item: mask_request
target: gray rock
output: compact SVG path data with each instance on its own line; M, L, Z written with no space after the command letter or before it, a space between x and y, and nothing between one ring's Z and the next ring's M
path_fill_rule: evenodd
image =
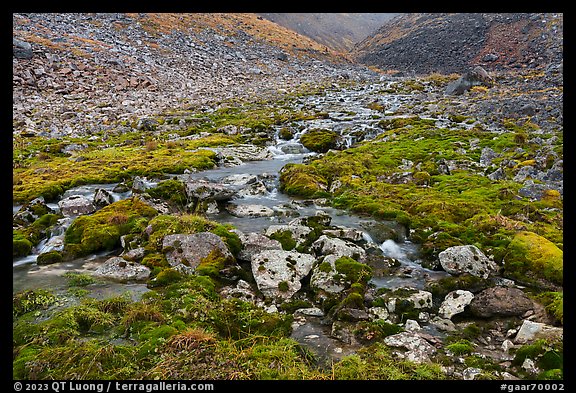
M312 255L300 253L295 251L273 250L264 250L252 256L251 267L254 278L259 289L266 298L278 300L285 300L291 298L301 287L301 279L308 275L316 259Z
M516 344L524 344L538 339L555 340L559 339L559 340L563 339L563 328L555 327L541 323L531 321L526 319L523 322L513 341Z
M238 255L238 259L245 261L251 261L253 256L261 251L266 250L283 250L280 242L276 240L268 238L268 237L262 234L256 233L249 233L245 234L240 231L236 230L234 232L238 235L241 241L243 247L242 248Z
M93 198L93 202L95 206L102 207L110 204L114 202L114 198L112 194L108 191L104 189L100 188L95 191L95 194Z
M230 203L226 205L226 210L231 214L237 217L243 218L246 217L271 217L275 215L275 211L268 207L261 205L252 205L254 204L246 205L239 205Z
M437 352L436 348L414 332L402 332L397 334L385 337L383 342L388 346L406 349L404 352L395 352L398 356L409 361L420 363L425 363L430 361L430 356L435 354Z
M219 236L209 232L202 232L195 234L175 234L164 236L162 243L162 247L168 261L171 266L176 266L182 264L195 270L203 259L216 252L226 259L233 259L233 256L226 245Z
M442 318L451 319L455 315L463 312L473 299L475 295L471 292L463 290L456 290L447 294L444 299L439 309L438 313Z
M312 244L312 249L317 253L321 255L328 255L332 254L340 257L345 256L350 257L359 261L364 259L366 256L364 249L351 242L336 238L330 238L325 235L323 235Z
M494 262L484 255L480 249L473 245L466 245L464 246L458 246L450 247L439 253L438 257L441 265L444 270L451 274L458 275L463 273L467 273L484 278L488 278L490 274L495 272L498 270L498 266Z
M345 277L337 272L335 266L335 261L340 257L336 255L327 255L322 261L322 262L314 266L310 280L310 287L314 290L319 291L317 290L325 291L329 293L338 293L344 290L349 283L346 282ZM329 265L330 270L327 269ZM322 264L322 270L320 267Z
M13 53L14 57L21 59L32 59L33 55L33 52L31 44L27 42L14 38L13 39Z
M487 86L491 86L492 79L484 69L479 66L474 67L474 68L458 79L448 84L445 90L445 95L460 95L469 90L474 86L483 85Z
M124 282L129 281L142 281L148 279L150 274L150 269L137 263L128 261L120 257L112 257L94 271L94 275Z
M62 214L66 217L83 215L90 214L96 211L96 207L94 205L91 200L81 195L72 195L68 197L59 201L58 205Z
M269 237L276 233L280 232L289 231L292 238L296 241L296 245L298 246L302 245L308 240L307 235L313 230L307 226L301 225L271 225L265 230L265 235Z
M229 186L224 184L211 182L200 180L191 180L186 181L185 185L188 198L193 198L202 201L226 201L231 199L236 195L236 191Z

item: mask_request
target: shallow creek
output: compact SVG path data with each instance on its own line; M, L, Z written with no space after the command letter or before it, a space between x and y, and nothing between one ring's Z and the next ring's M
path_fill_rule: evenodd
M340 132L348 146L355 142L356 135L363 134L367 140L377 135L379 130L376 124L384 114L366 108L367 103L377 100L385 103L391 114L407 97L401 95L379 94L382 84L353 90L329 92L324 96L314 96L300 99L295 109L314 107L329 113L329 118L299 122L300 130L290 142L277 139L277 144L268 147L274 158L266 160L245 162L241 165L220 168L189 174L171 176L181 178L189 177L197 179L204 178L217 182L230 175L246 174L260 176L266 174L274 185L266 194L233 199L235 205L262 205L276 210L283 206L293 214L268 217L237 217L223 211L206 215L209 219L223 223L228 223L244 232L264 232L270 225L288 223L296 217L312 216L321 211L331 216L331 225L353 228L362 231L364 240L385 255L398 260L405 274L373 278L371 283L378 287L394 288L405 287L423 289L426 279L445 277L445 272L432 271L421 266L419 259L419 246L407 240L397 242L391 239L382 239L381 225L395 227L395 223L377 222L373 219L358 216L333 208L290 197L279 191L278 176L283 166L289 163L299 163L312 154L299 143L299 136L307 130L319 127L332 129ZM37 255L52 249L61 249L65 230L74 219L64 218L52 231L49 237L41 242L29 256L13 259L13 292L29 289L46 288L58 293L66 293L68 279L62 275L67 272L90 273L115 252L97 254L71 261L42 266L36 264ZM302 323L294 325L293 337L321 356L339 357L350 353L354 348L330 337L329 327L323 325L319 317L308 316L298 318ZM88 296L103 298L129 292L134 301L149 290L144 283L121 283L100 280L86 287L91 292ZM110 192L116 201L130 197L132 192L117 193L112 191L117 184L94 184L77 187L66 191L62 198L72 195L81 195L91 198L99 187ZM50 203L49 207L58 212L58 203ZM152 187L158 180L147 179ZM20 206L13 206L13 213L17 212Z

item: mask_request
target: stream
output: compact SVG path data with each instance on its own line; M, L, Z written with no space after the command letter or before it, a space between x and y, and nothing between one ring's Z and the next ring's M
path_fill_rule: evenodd
M377 287L395 288L406 287L422 289L427 279L444 277L448 273L426 269L421 266L419 259L419 246L404 238L399 241L382 238L381 225L397 230L398 224L391 222L378 222L371 218L354 215L347 212L288 196L279 191L278 175L282 167L289 163L299 163L316 154L309 151L299 143L299 136L311 128L328 128L340 133L348 147L359 140L358 135L370 140L381 131L376 124L385 115L392 115L410 96L379 93L383 85L377 84L360 88L329 92L325 95L300 98L294 110L316 108L329 113L329 118L299 121L300 131L289 141L277 139L275 145L267 147L274 158L260 161L245 161L242 165L218 168L190 174L169 176L180 178L187 177L218 182L232 175L253 175L267 178L268 192L257 195L249 195L231 200L236 205L259 205L290 214L281 214L270 217L237 217L224 210L207 214L207 218L222 223L229 223L241 231L263 233L270 225L285 224L298 217L312 216L321 211L331 216L331 225L356 229L362 232L363 239L384 255L394 258L401 263L402 275L374 277L371 282ZM36 247L31 255L13 259L13 293L29 289L49 289L57 293L66 293L68 279L63 276L66 272L90 273L115 252L102 253L66 262L40 266L35 263L39 254L53 249L62 250L65 229L72 223L73 218L63 218L51 231L50 236ZM329 333L318 317L309 316L299 319L303 322L295 325L293 338L322 354L330 353L334 356L344 356L354 350L354 346L348 345L329 337ZM128 292L134 300L149 290L144 283L119 283L100 279L85 288L91 291L88 296L103 298ZM116 201L131 197L132 191L121 193L113 191L117 184L91 184L69 189L61 196L81 195L91 198L97 189L102 188L110 192ZM367 104L376 100L385 103L387 111L383 113L366 108ZM58 203L49 203L49 207L58 212ZM146 179L152 187L157 180ZM13 214L22 206L13 205Z

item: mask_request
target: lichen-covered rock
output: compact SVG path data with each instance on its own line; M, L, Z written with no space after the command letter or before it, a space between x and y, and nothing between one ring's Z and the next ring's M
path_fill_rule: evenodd
M124 282L129 281L142 281L148 279L150 274L150 269L147 267L137 263L128 261L120 257L112 257L94 271L94 275Z
M363 248L351 242L336 238L331 238L325 235L321 235L312 245L312 249L317 253L321 255L329 255L331 254L339 256L346 256L358 260L362 260L366 257L366 253Z
M513 341L517 344L524 344L539 339L543 339L552 341L555 340L561 340L563 337L563 328L555 327L541 323L535 322L528 320L524 320Z
M264 250L252 256L251 267L254 278L259 289L266 298L285 300L293 296L301 287L301 279L308 275L316 259L312 255L301 253L295 251L275 250Z
M238 236L242 244L242 249L237 256L239 260L250 261L254 255L264 250L282 250L282 246L280 242L276 240L268 238L268 237L262 234L252 232L245 234L238 230L233 230Z
M289 236L295 243L295 246L300 246L305 244L308 240L308 236L312 231L312 229L306 226L302 225L270 225L266 230L265 235L271 238L275 238L283 244L281 238Z
M81 195L72 195L58 202L58 205L63 215L68 217L73 216L83 215L90 214L96 211L96 208L91 200Z
M480 249L473 245L466 245L462 246L458 246L450 247L439 253L438 257L442 268L450 274L459 275L463 273L467 273L484 278L488 278L490 274L494 273L498 271L498 267L496 263L488 258Z
M415 332L401 332L384 338L384 343L387 345L393 347L402 348L406 351L396 351L396 353L399 357L413 362L420 363L429 362L431 356L437 352L436 348L427 341L421 337Z
M322 261L313 268L310 280L310 287L314 290L318 291L319 290L331 293L339 293L345 289L347 285L346 280L344 275L338 273L334 262L340 257L336 255L327 255Z
M438 313L440 317L450 319L455 315L463 312L470 303L474 298L474 294L471 292L463 290L456 290L447 294L442 303L439 309Z
M171 266L176 266L182 264L193 269L197 268L202 261L216 251L223 257L229 259L233 259L233 255L230 252L226 244L218 235L210 232L203 232L194 234L178 234L168 235L163 238L162 244L162 248L167 260Z

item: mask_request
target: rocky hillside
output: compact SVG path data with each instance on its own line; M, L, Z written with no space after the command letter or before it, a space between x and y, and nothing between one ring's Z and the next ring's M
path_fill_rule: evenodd
M359 42L373 33L387 21L399 14L393 13L260 13L261 16L280 25L295 31L314 40L327 46L332 49L343 52L348 52Z
M150 114L181 107L197 106L229 99L250 99L285 93L299 86L320 84L324 81L367 76L373 73L346 62L323 45L253 14L125 14L117 13L95 14L31 14L13 14L13 118L14 132L51 137L101 130L118 121L133 121Z
M522 68L528 67L533 68L556 64L562 61L563 39L563 14L497 13L410 13L400 15L384 25L373 35L360 42L353 50L353 57L363 63L384 69L423 74L432 72L451 73L462 73L472 65L480 65L487 69Z

